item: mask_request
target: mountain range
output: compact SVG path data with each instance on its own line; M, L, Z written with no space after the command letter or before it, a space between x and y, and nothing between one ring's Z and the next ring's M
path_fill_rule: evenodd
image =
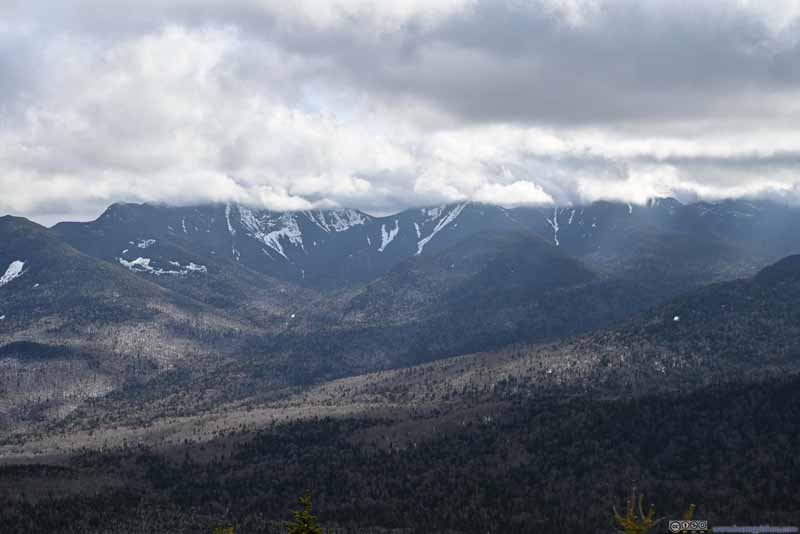
M280 213L232 204L183 207L114 203L95 222L58 224L49 230L24 219L7 217L0 220L0 270L5 269L0 288L0 341L14 368L5 379L28 391L27 401L62 415L84 401L168 373L241 367L245 376L272 369L274 383L288 386L419 363L470 352L492 350L512 343L553 341L606 326L707 283L751 275L769 263L800 250L789 229L800 225L800 209L768 202L732 201L686 204L665 197L640 205L600 202L581 207L515 208L469 203L408 210L383 218L348 209ZM10 402L6 413L21 421L18 402ZM51 362L42 372L39 355L45 353ZM70 374L57 370L55 362L70 366ZM38 385L28 389L22 375ZM79 387L88 380L97 387Z
M229 204L179 208L155 205L114 204L91 223L57 223L52 232L84 253L157 276L201 271L209 263L224 265L237 264L257 272L303 286L324 289L347 287L369 281L391 270L400 260L440 252L479 231L531 231L555 246L598 267L610 269L637 266L635 262L684 259L670 252L693 252L685 261L700 263L711 258L715 264L735 258L742 262L756 258L777 259L795 244L789 228L799 215L796 208L768 202L732 201L683 205L674 199L655 199L643 206L599 202L584 207L528 208L505 209L497 206L466 203L403 211L393 216L374 217L353 209L307 211L282 213ZM725 270L719 265L694 268L711 273Z
M206 447L228 459L216 467L246 486L255 484L252 473L236 459L267 454L264 443L280 439L298 440L296 449L316 458L304 435L338 436L326 454L387 454L391 466L398 450L410 469L442 469L412 452L474 454L477 463L495 461L505 474L517 461L542 473L537 455L504 445L504 435L521 439L518 427L534 421L561 433L561 425L541 414L562 412L567 420L587 423L568 401L604 419L626 403L651 403L667 424L683 428L687 409L703 410L702 391L729 392L783 382L800 372L800 208L766 201L730 200L684 204L669 198L653 199L644 205L598 202L574 207L524 207L511 209L471 202L407 210L387 217L375 217L351 208L280 213L231 203L184 207L114 203L95 222L64 222L48 228L19 217L0 217L0 461L27 464L54 456L53 465L79 469L70 477L100 479L124 503L137 475L98 456L78 460L79 451L101 451L138 443L156 448L135 461L165 466L177 457L190 456L203 465ZM363 527L402 527L401 517L384 516L365 504L349 505L329 492L322 506L340 524L354 521L354 533ZM193 484L176 471L172 479L144 483L174 506L183 492L220 504L212 489L186 489ZM484 523L444 504L465 532ZM485 426L504 456L499 460L480 446ZM556 461L556 448L542 433L541 457ZM352 510L368 508L379 514L366 522L354 520ZM637 437L632 450L645 450L657 432ZM288 456L269 469L280 470L294 462L284 445L272 445ZM677 469L672 458L653 472L668 478ZM89 497L61 492L64 504ZM133 522L139 512L123 506L120 513ZM459 493L462 510L472 510L468 495ZM550 526L580 523L538 518ZM741 418L755 417L755 407L742 408ZM761 465L747 448L747 466ZM498 419L514 427L501 429L489 423ZM204 466L185 471L211 476ZM373 503L380 492L360 492ZM120 490L113 469L126 481ZM43 478L24 475L38 487ZM250 495L244 499L255 507L260 501ZM22 503L7 495L14 510ZM172 519L188 512L179 506Z

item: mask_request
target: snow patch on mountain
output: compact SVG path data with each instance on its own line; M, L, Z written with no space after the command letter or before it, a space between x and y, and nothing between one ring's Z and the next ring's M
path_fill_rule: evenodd
M556 246L560 246L558 235L559 230L558 213L558 209L557 206L554 210L553 219L547 218L547 222L549 223L552 228L554 232L554 242Z
M207 273L207 267L203 265L197 264L193 263L195 262L190 262L189 264L184 267L188 271L194 272Z
M432 208L424 208L420 211L427 216L427 222L431 222L438 219L442 214L447 206L443 205L438 207Z
M191 272L207 273L207 267L191 262L187 265L183 267L178 261L169 261L169 264L179 268L176 270L172 270L153 267L151 258L145 258L139 257L133 260L129 261L122 258L118 258L119 263L133 272L146 273L152 274L157 276L166 275L185 275Z
M144 272L145 271L153 271L153 269L150 265L151 260L148 258L137 257L136 259L129 261L122 258L118 258L119 263L125 267L132 271Z
M320 209L315 211L308 211L304 212L304 213L308 219L320 228L326 232L330 232L331 230L325 218L324 214Z
M387 231L385 224L382 224L381 229L382 244L378 249L379 252L383 252L388 245L392 242L399 232L399 221L400 220L396 219L394 228Z
M332 219L331 226L335 232L339 232L347 230L355 226L364 225L367 221L363 214L355 210L349 209L343 210L335 210L329 213Z
M23 270L25 263L19 260L14 260L16 261L12 261L2 277L0 277L0 287L1 287L9 283L13 280L19 277L23 274Z
M235 236L236 235L236 231L233 227L231 223L230 215L231 213L231 206L229 202L228 204L226 204L225 212L227 227L229 232L231 236ZM241 212L241 208L239 208L240 214Z
M282 241L287 241L294 246L298 246L304 250L303 237L294 213L284 213L276 218L271 218L269 214L265 217L259 218L249 209L242 206L238 206L241 223L251 236L279 254L285 259L289 259L284 250Z
M157 241L154 239L142 239L137 242L136 246L141 249L145 249L150 247L154 245Z
M329 233L332 231L337 233L345 231L355 226L363 225L368 222L366 217L360 212L353 209L338 209L328 211L318 210L305 212L306 216L320 228Z
M459 216L468 203L463 203L452 208L448 214L444 217L439 219L431 234L424 238L418 241L418 249L415 255L420 255L427 244L437 234L445 228ZM426 210L430 214L436 212L440 217L443 212L444 207Z

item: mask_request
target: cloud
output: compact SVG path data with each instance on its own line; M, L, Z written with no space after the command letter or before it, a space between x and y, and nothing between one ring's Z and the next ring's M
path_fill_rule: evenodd
M114 200L186 203L233 200L280 210L347 205L382 214L411 206L470 199L503 204L577 203L606 198L640 203L657 194L714 199L732 196L797 197L800 142L795 132L800 113L800 32L797 3L703 0L689 4L654 0L434 0L402 2L351 0L280 2L270 0L68 1L55 3L35 0L0 4L0 201L0 210L47 220L93 217Z
M487 203L501 205L507 207L525 205L530 205L549 204L553 203L553 198L542 190L540 186L531 182L520 180L507 185L503 185L494 183L488 183L481 186L473 195L476 200Z

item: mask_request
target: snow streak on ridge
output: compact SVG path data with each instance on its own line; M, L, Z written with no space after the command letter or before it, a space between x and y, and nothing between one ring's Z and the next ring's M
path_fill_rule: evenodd
M420 255L422 252L426 244L438 233L446 227L459 216L468 203L463 203L452 208L450 212L436 224L431 234L422 239L418 243L418 249L415 255ZM436 213L438 215L442 213L445 207L441 207ZM433 210L428 210L429 215Z
M558 206L554 210L554 214L552 219L548 218L547 217L547 221L552 228L554 232L554 242L556 246L560 246L558 235L559 230L558 213Z
M381 229L382 243L378 250L379 252L383 252L388 245L392 242L399 232L399 220L395 218L395 225L394 229L386 230L386 225L382 223Z
M279 254L287 260L289 259L284 250L281 239L288 240L290 244L304 248L302 234L293 213L282 213L276 220L272 220L267 217L259 220L251 210L242 206L238 206L241 223L249 231L251 236ZM276 230L271 229L278 225L282 226Z

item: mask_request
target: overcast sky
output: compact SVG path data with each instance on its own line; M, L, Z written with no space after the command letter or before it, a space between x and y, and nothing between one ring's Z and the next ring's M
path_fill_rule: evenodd
M390 0L1 0L0 5L0 212L25 215L41 222L95 218L112 201L160 201L179 204L232 200L279 210L335 206L353 206L372 213L467 199L503 204L580 203L602 198L641 202L652 196L672 195L682 199L766 196L794 200L800 196L800 1L778 0Z

